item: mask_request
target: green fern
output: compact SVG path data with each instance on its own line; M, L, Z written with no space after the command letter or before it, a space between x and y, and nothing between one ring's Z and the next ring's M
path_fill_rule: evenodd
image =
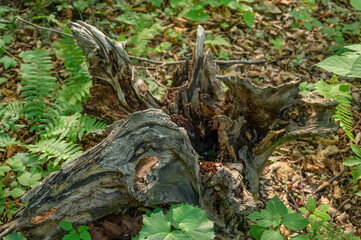
M54 165L57 166L60 161L64 161L62 165L64 165L82 154L81 147L74 143L68 142L64 140L53 138L48 139L43 139L35 144L26 146L28 150L32 153L41 153L39 160L46 159L54 159Z
M55 125L49 128L47 128L42 136L46 138L58 138L62 139L65 138L70 141L75 142L77 139L82 140L83 134L87 135L91 132L98 129L103 129L107 124L103 122L99 122L94 118L78 113L71 116L62 116L59 122Z
M1 125L7 129L10 130L15 130L23 127L26 125L15 125L15 122L20 118L24 118L24 104L19 101L16 100L8 103L4 103L0 104L0 111Z
M204 41L204 44L219 45L228 46L232 46L226 41L228 40L226 40L221 36L217 35L219 36L216 36L213 40L211 35L208 35L207 38L208 39Z
M57 50L56 53L59 58L64 58L65 71L68 75L63 86L59 94L58 100L62 102L68 102L71 106L81 105L90 95L90 90L92 83L90 80L90 76L88 71L88 67L85 55L79 47L75 43L74 39L65 35L58 44L54 44L54 46ZM71 32L66 26L64 32L72 34Z
M325 98L332 98L338 101L340 103L336 107L335 113L333 117L335 121L339 121L340 126L353 141L355 141L354 135L351 132L353 128L354 123L352 114L349 108L351 107L351 103L350 99L353 97L349 93L349 84L338 84L337 77L338 76L334 76L331 80L332 84L330 85L323 81L322 79L315 84L315 90Z
M57 121L60 109L54 101L56 91L59 87L56 81L56 78L50 75L53 73L50 69L53 67L49 51L37 49L32 51L23 52L18 56L22 57L25 62L29 62L28 64L24 64L21 68L21 75L23 79L22 84L22 92L20 96L24 98L25 105L24 106L24 112L27 119L30 119L31 131L35 130L40 131L44 128L45 125L52 125Z
M161 29L161 25L158 23L156 23L154 24L148 28L145 28L143 29L130 39L130 43L134 44L135 46L132 50L132 51L135 56L139 56L145 51L146 47L150 40L150 39L154 38L155 35L158 34L160 29Z
M12 138L6 133L0 133L0 151L5 151L5 150L1 148L3 148L14 145L14 144L21 145L22 145L19 141L14 138Z

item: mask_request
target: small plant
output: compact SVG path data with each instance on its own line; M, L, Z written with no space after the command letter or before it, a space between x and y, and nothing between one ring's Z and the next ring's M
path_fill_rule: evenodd
M74 229L72 223L67 221L60 221L59 224L62 229L69 232L68 234L64 235L65 236L61 239L64 240L91 240L91 236L89 232L87 231L89 228L88 226L84 226L84 225L78 227L78 229Z
M283 236L280 231L282 225L286 228L295 231L299 231L300 234L290 237L294 240L317 240L321 239L326 240L346 239L353 240L360 240L361 238L345 233L339 228L335 229L331 218L327 212L329 209L328 205L322 204L317 208L315 200L310 196L309 196L306 203L306 207L301 207L298 209L300 213L296 213L291 209L286 207L283 202L276 197L272 198L266 205L266 209L263 209L258 212L256 211L250 214L247 218L256 222L249 231L256 240L267 240L271 239L276 240L284 240L287 236ZM305 233L304 234L300 232L301 230Z
M310 223L300 215L294 212L290 209L285 206L285 204L276 197L273 197L266 205L266 209L263 209L259 212L256 211L250 214L247 218L257 223L251 227L249 231L253 237L257 240L266 240L271 239L278 240L282 240L284 239L279 230L282 225L291 230L298 231L306 227Z
M356 185L357 181L361 178L361 149L359 146L355 145L351 145L351 148L353 152L355 155L354 157L350 157L346 159L345 158L344 164L347 166L353 166L354 168L353 172L352 170L352 176L354 184L355 182L354 190L356 191L356 195L359 196L361 196L361 190L360 186Z
M274 48L276 51L280 49L282 47L286 45L281 41L282 40L278 38L276 39L271 41L272 44L273 42Z
M152 214L149 212L143 216L143 227L139 234L135 238L136 240L155 239L172 239L176 240L185 239L195 239L209 240L214 239L215 236L213 226L213 222L208 219L205 211L189 204L176 204L178 205L173 205L167 214L163 214L162 209L155 209Z

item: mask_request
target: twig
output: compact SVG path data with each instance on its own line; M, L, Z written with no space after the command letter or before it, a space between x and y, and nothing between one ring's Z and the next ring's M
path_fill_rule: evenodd
M176 87L170 87L166 86L153 77L150 73L146 67L145 70L150 77L156 82L156 84L166 89L170 90L174 90L182 88L188 85L188 83L186 83L180 86Z
M289 196L294 204L294 205L298 210L298 206L295 200L292 195L283 185L276 177L272 175L273 180L277 182L286 192Z
M342 174L347 170L344 170L337 175L332 178L327 182L323 184L311 194L313 195L323 190L327 187L331 185L332 183L333 182L338 178L342 176Z
M72 35L65 33L55 29L43 27L40 26L30 22L21 18L17 16L16 18L23 22L24 22L37 28L52 32L53 32L64 35L69 37L73 37Z
M16 57L6 50L4 48L0 47L1 51L2 50L10 56L15 59L21 64L19 65L23 65L23 63Z

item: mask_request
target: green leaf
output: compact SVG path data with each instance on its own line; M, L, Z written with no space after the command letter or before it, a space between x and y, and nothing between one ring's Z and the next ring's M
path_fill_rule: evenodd
M7 56L3 56L5 57L0 58L0 62L4 64L4 68L7 69L12 66L12 67L16 67L16 60L14 58Z
M26 240L26 239L21 233L17 232L12 232L12 233L4 237L3 240Z
M264 217L259 211L256 211L252 212L249 216L248 214L247 218L253 221L257 221L256 220L264 218Z
M281 222L284 225L288 228L296 231L300 230L304 228L309 224L308 220L304 219L300 214L296 213L290 213L286 215L285 215Z
M25 171L27 172L23 172L19 178L18 176L18 180L20 184L24 186L28 186L32 188L36 186L36 185L40 183L41 175L41 173L32 173Z
M171 229L171 225L168 221L167 217L162 213L164 212L160 212L158 213L154 213L150 215L150 217L143 215L143 224L144 224L141 231L140 232L140 239L145 239L145 238L150 240L152 239L156 240L157 239L163 239L169 234Z
M361 157L361 148L359 146L351 144L351 146L350 146L352 150L357 156Z
M290 239L295 240L309 240L309 236L308 235L300 234L296 236L294 236Z
M311 31L313 27L311 23L307 22L304 22L302 23L305 28L309 31Z
M359 0L351 0L350 3L352 7L359 11L361 11L361 1Z
M10 190L10 195L15 198L22 196L24 193L25 195L26 190L24 188L20 187L18 188L16 188L11 191Z
M8 172L12 169L7 165L3 165L1 166L0 167L0 173L3 173Z
M9 80L6 78L0 77L0 84L7 82Z
M358 164L352 172L352 175L353 179L355 182L360 178L361 178L361 163L359 166Z
M91 240L91 234L87 231L81 231L79 237L80 235L80 239L87 240Z
M82 232L87 230L90 228L88 226L82 225L83 226L79 226L77 230L78 232Z
M323 33L327 35L327 37L332 37L335 33L335 29L331 27L326 27L320 31L322 32L320 33Z
M60 220L59 225L63 230L68 231L72 230L73 228L72 223L68 221L61 221Z
M316 209L316 203L314 199L313 200L312 196L308 196L306 205L308 210L311 210L309 211L314 212Z
M344 162L344 165L347 166L352 166L356 165L361 164L361 159L357 157L352 158L350 157L348 158L346 158Z
M267 230L269 229L267 228L256 225L254 225L250 228L249 232L256 240L260 240L263 233Z
M267 201L266 207L267 211L268 211L272 214L276 216L283 216L287 214L288 212L288 210L284 203L279 199L277 197L273 197L268 203Z
M208 20L210 16L206 13L205 14L203 5L199 4L194 4L188 12L186 16L189 20L196 21L204 21Z
M253 28L252 27L254 23L254 12L250 11L243 12L243 15L242 15L245 22L249 28Z
M199 217L202 213L201 214L202 209L188 205L184 204L181 204L173 206L167 214L168 219L173 220L171 222L174 227L180 229L185 232L189 232L194 231L194 230L198 225L199 227ZM208 217L203 215L203 217L207 218Z
M331 219L331 218L326 212L317 210L316 209L315 214L316 216L321 219L326 221Z
M261 240L284 240L284 239L280 233L276 230L266 230L262 235Z

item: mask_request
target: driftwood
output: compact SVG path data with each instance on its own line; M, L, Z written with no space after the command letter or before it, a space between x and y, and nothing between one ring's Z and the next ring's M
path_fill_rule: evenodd
M289 140L317 135L324 136L335 130L335 125L330 121L336 102L322 99L315 95L304 97L299 96L299 80L279 86L257 86L247 79L242 79L236 76L217 76L217 67L213 62L210 52L203 53L203 44L205 37L204 29L199 25L193 60L187 62L173 74L173 83L161 102L155 99L144 82L139 76L124 50L125 43L115 43L94 27L82 22L71 23L71 29L78 45L82 48L88 59L93 80L92 96L84 105L85 112L109 122L117 121L111 128L111 133L98 145L47 178L23 197L21 201L29 203L26 208L16 213L13 221L0 227L1 237L14 230L21 232L30 239L59 239L64 234L58 225L58 221L67 220L76 225L87 224L109 214L123 212L133 208L186 202L198 205L207 211L209 217L215 221L219 238L241 234L245 231L244 217L253 211L256 205L252 195L258 192L259 178L273 150L281 144ZM198 163L200 159L211 163L212 170L201 165L202 175ZM229 87L224 93L221 82Z

